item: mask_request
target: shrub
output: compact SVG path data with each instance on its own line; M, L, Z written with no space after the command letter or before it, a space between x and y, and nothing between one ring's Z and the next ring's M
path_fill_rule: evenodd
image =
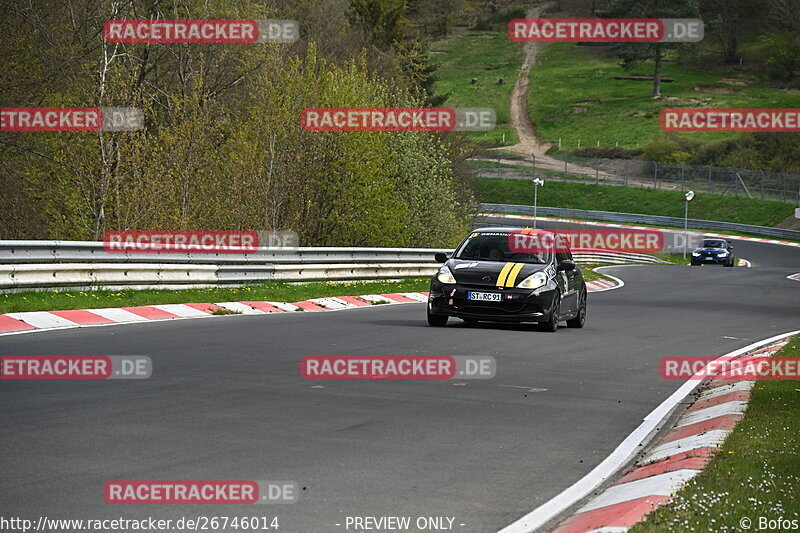
M621 147L603 147L590 146L574 150L570 153L577 156L592 158L619 159L634 159L642 155L643 151L640 149L628 149Z
M771 35L765 38L768 44L767 49L769 50L765 65L765 69L768 76L775 80L787 83L794 86L800 85L800 36L787 32Z
M646 160L669 163L680 163L684 164L693 162L694 155L702 144L697 141L675 135L658 135L651 140L644 148L642 152L642 159Z

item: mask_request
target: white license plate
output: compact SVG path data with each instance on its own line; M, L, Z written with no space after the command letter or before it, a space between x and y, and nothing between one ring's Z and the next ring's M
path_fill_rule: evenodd
M502 299L502 295L498 293L474 292L467 292L467 299L470 300L477 301L500 302Z

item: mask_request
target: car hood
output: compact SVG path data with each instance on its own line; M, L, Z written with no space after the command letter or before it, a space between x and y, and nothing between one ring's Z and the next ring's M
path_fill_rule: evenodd
M555 277L555 267L551 264L535 264L516 262L490 261L478 261L454 259L449 259L446 264L458 283L493 288L500 286L507 287L514 287L527 277L536 272L547 271L549 277Z
M718 253L725 252L728 250L717 248L698 248L694 250L695 252L706 253Z

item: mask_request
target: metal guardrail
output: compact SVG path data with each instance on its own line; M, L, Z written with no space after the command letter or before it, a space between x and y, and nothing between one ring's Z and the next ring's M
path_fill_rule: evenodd
M543 207L539 206L536 211L538 215L622 223L629 223L644 224L682 228L684 224L684 218L650 215L561 208ZM688 219L689 228L695 229L719 231L730 231L760 235L781 239L800 240L800 231L726 222L695 219ZM533 207L525 205L497 204L482 203L480 207L481 213L486 214L496 213L503 214L512 214L533 215Z
M599 263L618 264L632 264L636 263L659 264L670 264L654 256L644 254L615 252L587 252L573 251L572 255L575 261L580 264L595 264Z
M406 262L425 262L430 260L439 249L357 247L348 248L328 247L260 248L257 252L246 254L215 253L211 254L187 253L142 253L134 254L110 253L105 250L102 242L86 241L46 241L0 240L0 264L17 263L45 263L74 262L97 263L163 263L222 264L336 263L387 262L391 263Z
M66 287L103 287L114 289L125 287L147 288L156 287L178 288L250 283L276 280L293 281L379 279L433 275L438 267L433 255L440 249L306 247L293 249L263 248L248 254L192 254L188 253L124 254L106 252L101 242L65 241L0 241L0 290L43 289Z
M435 252L442 251L449 254L454 250L436 249L383 248L335 248L261 249L257 253L236 255L226 254L151 254L125 255L105 253L101 242L42 241L0 241L0 291L9 292L66 288L83 290L99 287L115 290L126 288L171 288L204 287L274 281L359 280L432 276L440 266L434 259ZM591 253L575 253L576 261L582 263L656 263L661 261L645 254Z

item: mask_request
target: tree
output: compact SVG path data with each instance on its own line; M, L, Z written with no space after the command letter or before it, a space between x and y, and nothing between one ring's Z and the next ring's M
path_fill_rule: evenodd
M406 22L405 15L407 7L405 0L351 0L348 17L352 26L362 29L369 37L372 44L380 49L385 50L389 49L397 42L402 41Z
M612 0L606 9L599 12L599 17L612 18L699 18L699 7L696 0ZM618 56L621 60L621 66L626 69L632 69L643 61L652 59L654 63L654 80L652 94L653 98L661 98L661 84L662 62L666 51L678 47L679 43L621 43L615 47Z
M706 20L708 20L707 29L712 30L719 38L722 45L724 63L732 64L739 61L738 46L747 21L753 20L761 8L750 0L704 0L701 5Z
M398 43L397 47L400 70L410 83L410 92L416 99L422 101L426 106L437 107L442 105L450 97L450 92L440 95L435 94L434 86L438 78L436 74L437 67L431 60L427 45L418 39L416 39L407 44Z

